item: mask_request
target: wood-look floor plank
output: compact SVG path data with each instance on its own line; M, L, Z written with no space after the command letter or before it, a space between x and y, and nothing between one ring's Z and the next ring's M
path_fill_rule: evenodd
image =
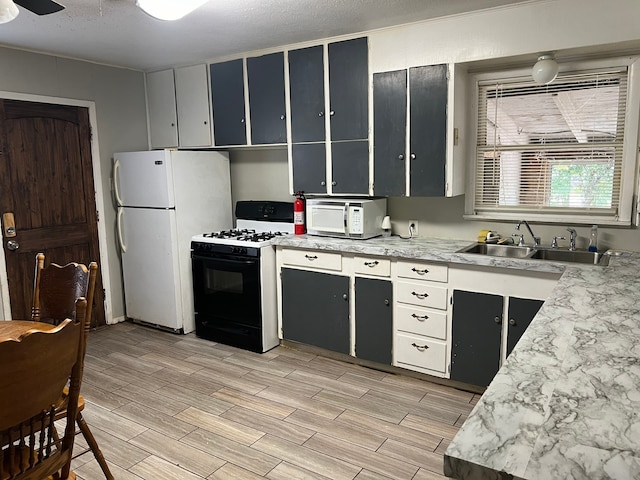
M347 381L336 380L328 378L302 370L296 370L287 375L288 379L315 386L319 386L323 389L332 390L342 394L358 398L362 397L370 389L356 385Z
M372 399L365 395L361 398L356 399L339 393L334 391L323 390L313 397L313 399L329 404L344 410L351 409L388 422L399 423L408 413L406 410L398 408L389 401L379 402L375 399Z
M211 432L241 444L249 446L262 437L265 433L255 429L220 416L210 414L194 407L189 407L188 409L176 415L175 418L182 420L196 427L207 430Z
M196 429L196 426L169 415L167 415L158 411L136 403L131 401L131 403L117 409L112 412L113 413L137 423L147 428L151 428L167 436L178 439Z
M250 471L230 463L225 463L222 467L215 471L212 475L207 478L210 480L260 480L264 478L262 475L258 475Z
M281 403L297 409L297 408L328 418L333 419L343 412L344 408L314 398L310 398L283 391L276 388L269 387L257 393L257 396ZM323 394L322 390L318 395Z
M378 452L394 458L404 463L414 465L436 473L443 473L443 458L442 454L437 454L427 449L411 445L391 439L388 439L378 450Z
M174 400L167 397L134 384L128 384L117 390L114 393L152 409L168 415L173 416L180 412L189 408L189 404Z
M131 440L126 441L99 428L95 425L91 425L90 428L101 450L109 465L117 465L122 468L127 469L148 457L152 452L139 448L133 444ZM79 457L87 462L94 458L93 452L89 451ZM75 441L84 446L86 443L81 435L77 435ZM74 454L79 453L74 450Z
M457 434L459 428L450 424L412 414L408 414L399 425L406 427L450 440Z
M264 371L273 375L284 377L293 372L294 368L281 365L269 361L265 361L265 357L262 357L258 354L235 354L225 358L223 361L248 368L250 370Z
M355 480L392 480L391 477L386 476L378 473L363 469L356 477ZM415 480L415 475L414 478Z
M118 409L111 411L102 408L94 404L91 408L86 408L83 412L83 417L92 429L96 427L121 439L127 441L145 431L148 428L136 421L132 421L116 413ZM125 408L128 404L119 408Z
M396 398L390 398L374 390L371 390L363 396L362 400L378 406L385 409L393 409L405 412L405 415L410 413L441 421L445 423L453 423L459 418L460 412L455 408L449 407L445 401L438 404L419 402L411 402Z
M157 389L168 383L165 379L147 374L136 370L117 365L107 369L101 372L113 379L117 379L128 384L134 384L139 387L152 391Z
M204 394L194 390L180 385L169 384L155 391L159 395L181 402L191 405L195 405L200 409L211 414L218 415L232 408L235 405L212 396Z
M72 468L76 475L77 480L104 480L105 476L96 460L95 459L77 468ZM110 470L116 480L143 480L138 476L131 472L116 465L110 464Z
M209 395L223 387L223 384L214 380L200 376L191 376L182 374L174 370L168 368L164 368L150 376L175 385L177 385L198 392L202 394Z
M351 372L347 372L337 380L359 386L368 390L376 390L388 396L392 396L411 401L420 401L426 393L426 389L411 385L391 385L378 379L374 379L369 377L359 375Z
M448 477L425 469L424 468L420 468L415 476L414 476L413 480L447 480Z
M325 435L344 440L374 451L380 447L386 439L386 437L358 427L322 417L302 410L297 410L286 418L286 422L292 423L300 426L312 431L324 433Z
M114 378L109 375L106 371L89 371L83 372L83 378L82 385L91 384L98 387L109 391L113 391L127 384L129 382Z
M320 391L322 388L315 386L302 383L289 379L286 377L281 377L260 371L251 371L243 377L245 380L254 381L258 384L264 385L264 388L269 387L276 389L280 389L284 391L293 393L304 396L311 397Z
M123 367L139 371L140 372L149 375L162 369L162 366L161 366L149 361L143 360L139 357L132 356L128 354L117 352L109 354L107 358L117 364Z
M139 357L140 360L151 363L158 366L171 368L185 374L189 375L203 368L203 366L183 360L167 355L156 352L152 352Z
M253 445L252 448L277 458L280 458L292 464L313 472L321 474L330 472L330 478L337 480L350 480L354 478L361 469L361 468L333 456L268 435L266 435Z
M187 470L160 458L152 455L130 468L129 470L133 473L146 480L200 480L199 476Z
M275 480L330 480L330 478L319 474L285 462L282 462L266 475L266 479Z
M256 394L265 388L265 386L248 380L243 377L244 373L240 374L236 374L228 372L203 369L189 376L193 379L202 379L217 382L227 387L230 387L252 395Z
M171 463L203 477L207 477L226 463L224 460L204 452L198 449L168 437L153 430L149 429L131 440L129 443L138 447L148 452L147 456L153 454Z
M281 403L264 398L253 396L240 391L229 388L224 388L211 394L212 397L237 406L241 406L254 411L276 418L283 419L295 411L295 408Z
M282 460L272 455L238 443L204 429L197 429L181 439L181 442L199 449L259 475L265 475L275 467Z
M220 415L223 417L236 422L256 429L291 442L298 444L302 444L316 432L292 423L284 422L280 419L275 418L240 406L236 406Z
M340 459L351 464L388 476L399 479L411 479L418 470L418 466L408 463L402 459L397 459L388 455L384 452L369 450L348 442L318 433L305 442L304 446L323 453L329 456Z
M108 410L114 410L132 401L108 390L96 386L95 384L84 382L81 387L81 393L85 399L86 408L92 408L91 405L96 405Z

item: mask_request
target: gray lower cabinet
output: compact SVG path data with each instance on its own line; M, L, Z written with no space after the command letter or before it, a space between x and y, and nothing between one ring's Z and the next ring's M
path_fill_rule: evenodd
M282 301L282 333L283 339L307 344L346 354L350 354L349 299L349 277L345 276L286 268L281 268Z
M284 77L284 56L283 52L279 52L258 57L247 58L247 72L251 126L251 136L252 144L286 143L287 139L286 128L286 119Z
M479 386L488 386L499 369L500 361L501 334L504 297L499 295L454 290L453 297L452 338L451 379Z
M293 181L293 191L296 192L327 194L326 177L326 148L325 143L305 143L303 144L294 144L291 146Z
M355 351L356 357L377 362L388 365L392 364L392 340L393 336L392 319L392 284L390 280L385 280L355 277Z
M514 297L510 297L508 310L507 347L506 356L509 355L543 304L543 300L526 299Z
M243 145L247 144L245 117L245 103L243 73L243 59L239 59L210 65L210 78L213 116L214 136L215 146Z

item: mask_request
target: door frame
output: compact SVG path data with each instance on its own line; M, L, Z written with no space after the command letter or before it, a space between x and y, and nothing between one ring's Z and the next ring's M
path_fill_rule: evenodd
M94 101L79 100L66 98L4 91L0 91L0 98L14 100L45 103L59 105L82 107L88 108L91 131L91 145L92 167L97 215L99 258L100 266L109 266L109 261L107 242L107 235L104 218L106 218L104 200L98 137L96 109ZM7 274L7 269L4 249L0 248L0 317L6 320L12 319L11 313ZM104 293L105 324L114 324L111 300L111 285L109 268L100 268Z

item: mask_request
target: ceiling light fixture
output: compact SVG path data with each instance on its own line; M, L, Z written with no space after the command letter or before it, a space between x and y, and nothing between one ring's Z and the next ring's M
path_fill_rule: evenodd
M158 19L170 21L177 20L185 16L201 6L209 0L137 0L136 4L144 11L148 14Z
M535 82L539 84L550 84L557 76L559 69L558 63L555 60L551 54L543 54L538 57L538 61L534 66L532 72L532 76Z
M13 20L18 16L19 12L18 8L12 0L0 0L0 23L6 23Z

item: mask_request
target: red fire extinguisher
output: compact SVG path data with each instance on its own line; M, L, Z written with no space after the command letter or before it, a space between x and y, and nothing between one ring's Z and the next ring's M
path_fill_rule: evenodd
M294 233L297 235L301 235L306 232L305 223L305 199L302 192L298 191L300 192L296 192L296 197L293 208L294 214Z

